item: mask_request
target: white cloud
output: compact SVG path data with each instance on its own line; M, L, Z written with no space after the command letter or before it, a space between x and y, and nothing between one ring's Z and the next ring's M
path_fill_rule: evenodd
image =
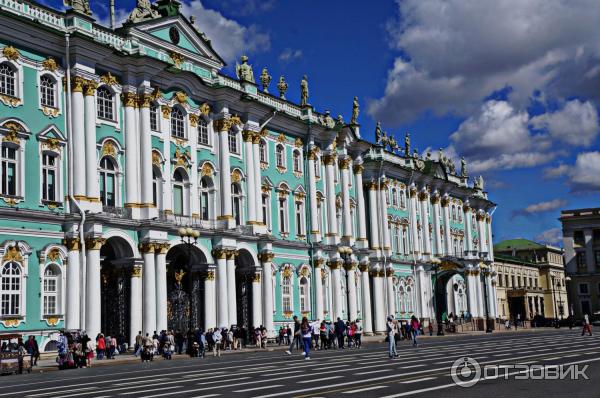
M560 165L555 167L551 167L544 169L544 178L557 178L562 176L567 175L570 169L570 166L564 164L560 164Z
M490 93L511 86L510 100L518 108L525 108L533 91L539 90L552 98L575 96L600 98L597 88L600 84L600 32L597 28L597 22L600 18L600 3L595 0L581 0L574 2L559 0L515 0L493 1L435 0L398 0L399 17L388 25L391 46L403 52L388 74L387 84L384 96L370 104L369 111L374 118L385 123L396 124L412 119L429 110L437 114L454 114L466 116Z
M196 24L200 31L204 32L212 42L213 47L225 61L231 62L241 55L248 53L267 51L270 47L270 36L266 33L262 32L256 25L244 26L234 20L226 18L219 12L215 10L205 8L200 0L194 0L187 2L182 2L182 13L188 17L192 15L196 17Z
M535 240L539 242L548 244L553 245L559 245L562 241L562 230L559 228L551 228L543 232L535 237Z
M531 123L534 128L546 130L553 138L574 146L581 146L586 147L590 146L598 134L600 128L598 120L598 114L595 106L590 101L582 102L578 100L573 100L566 103L562 109L553 113L546 113L532 118Z
M303 56L303 54L302 50L298 49L294 50L290 48L287 48L283 50L283 52L279 55L278 59L280 62L285 63L299 59Z
M567 205L567 201L562 199L553 199L555 200L541 202L529 205L522 210L526 213L531 214L545 212L559 209Z
M591 152L583 152L578 154L574 165L561 165L555 168L546 169L545 172L546 177L554 178L563 176L567 177L567 183L571 188L572 192L579 193L591 193L600 191L600 151L593 151Z

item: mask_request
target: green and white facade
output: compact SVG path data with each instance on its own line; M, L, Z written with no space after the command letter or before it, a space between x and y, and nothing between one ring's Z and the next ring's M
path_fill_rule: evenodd
M0 135L1 155L0 230L1 285L0 332L36 333L49 342L57 329L85 329L90 335L123 333L131 341L137 333L172 328L264 325L271 334L295 314L314 319L362 319L366 333L384 332L386 313L405 319L413 315L434 319L434 268L438 265L438 312L445 309L445 287L450 279L463 281L469 313L483 318L487 296L490 316L496 316L494 272L480 279L480 265L493 263L490 211L494 208L480 182L471 186L465 172L458 175L446 163L399 153L361 139L359 124L346 124L308 105L300 106L262 90L255 83L221 74L224 63L205 36L178 11L177 1L161 0L155 6L159 15L113 30L96 23L91 16L73 11L62 13L25 0L0 0ZM192 245L182 244L179 228L188 226L200 234Z

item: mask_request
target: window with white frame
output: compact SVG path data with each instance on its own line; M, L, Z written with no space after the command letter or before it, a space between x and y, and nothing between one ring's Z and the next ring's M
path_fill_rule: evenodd
M272 230L271 219L270 199L270 195L267 193L263 193L262 198L262 212L263 222L267 227L268 230Z
M296 231L296 235L299 236L304 236L305 234L304 219L304 202L298 199L295 203L295 215Z
M98 117L103 119L110 120L114 120L114 97L112 92L105 86L102 86L97 89L97 113Z
M398 199L397 190L394 188L391 189L392 202L392 206L397 207L398 205Z
M285 168L285 149L283 145L279 144L276 147L276 166L279 168Z
M317 215L318 225L314 226L312 226L313 229L317 231L321 231L322 230L321 226L323 222L322 207L322 202L318 196L317 198Z
M301 155L299 150L294 150L293 153L293 171L296 173L301 173L302 171L302 160Z
M413 293L412 286L407 286L406 291L406 312L414 312L413 307Z
M233 216L237 226L242 224L242 193L241 188L239 183L233 183L231 187L232 201L232 206Z
M402 208L406 208L406 193L404 189L401 189L400 192L400 207Z
M212 219L212 206L214 194L214 185L212 179L207 176L203 176L200 182L200 218L203 220L208 220Z
M0 94L9 96L16 97L16 89L17 85L16 80L17 70L7 62L0 64Z
M319 157L316 157L314 163L315 178L320 178L321 174L321 162Z
M201 118L200 118L198 122L198 143L202 145L206 145L206 146L210 145L209 137L208 124L206 121Z
M239 154L240 152L239 144L238 139L238 134L234 131L229 131L228 134L228 140L229 152L235 154Z
M285 312L293 312L292 291L292 281L291 277L287 276L283 276L281 285L282 289L282 310Z
M408 235L406 226L405 228L404 226L402 229L402 242L403 252L405 256L409 255Z
M260 139L259 144L259 152L260 162L263 163L268 163L268 144L265 139Z
M58 193L57 191L58 187L58 176L59 172L57 155L48 153L42 153L42 200L47 201L57 201Z
M156 103L152 103L150 106L149 110L150 114L150 129L153 131L159 131L159 117L158 106Z
M55 264L49 264L44 271L43 284L43 316L56 315L61 313L61 290L60 292L61 284L61 275L60 268Z
M299 287L300 309L301 312L306 312L310 311L310 292L308 279L306 277L302 277L299 282Z
M55 79L48 75L43 75L40 79L40 101L41 105L46 107L57 108L56 82Z
M21 295L22 285L22 276L20 266L15 262L8 262L2 267L2 271L0 275L0 316L16 316L21 315L21 311L22 299Z
M117 174L117 168L113 159L107 156L101 158L99 174L100 172L100 197L101 201L104 206L115 207L116 205Z
M153 203L156 208L162 209L162 175L161 171L157 166L153 166Z
M278 201L278 205L279 227L279 232L283 234L288 233L287 210L287 194L280 194Z
M19 170L17 158L18 149L3 143L2 148L2 156L1 160L2 164L2 195L17 196L17 181Z
M185 138L185 116L183 111L178 107L174 107L171 112L171 136L178 138Z
M186 186L188 181L188 177L186 172L181 168L175 170L173 177L173 213L179 215L183 215L185 211L185 198L187 197L186 192Z

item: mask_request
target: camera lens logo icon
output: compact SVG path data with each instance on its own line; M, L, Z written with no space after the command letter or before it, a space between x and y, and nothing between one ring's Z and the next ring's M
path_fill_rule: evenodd
M470 357L461 357L454 362L451 369L451 376L455 384L456 384L462 387L470 387L476 384L480 380L481 376L481 368L478 362L474 359Z

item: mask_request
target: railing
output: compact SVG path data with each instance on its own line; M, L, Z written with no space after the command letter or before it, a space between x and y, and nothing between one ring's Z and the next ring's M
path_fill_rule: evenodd
M11 12L36 20L43 24L58 28L64 28L64 18L58 13L53 12L44 8L20 1L14 0L0 0L0 7Z
M109 206L104 206L103 205L102 210L103 213L115 218L124 219L130 219L131 217L131 210L130 208L126 208Z
M110 45L117 49L121 49L125 44L125 40L121 37L110 32L108 32L95 26L92 29L92 34L96 40L102 43Z
M159 211L159 215L158 219L161 221L168 222L172 223L178 226L198 228L199 229L223 229L225 226L225 221L217 220L203 220L193 217L185 215L174 214L170 212Z

